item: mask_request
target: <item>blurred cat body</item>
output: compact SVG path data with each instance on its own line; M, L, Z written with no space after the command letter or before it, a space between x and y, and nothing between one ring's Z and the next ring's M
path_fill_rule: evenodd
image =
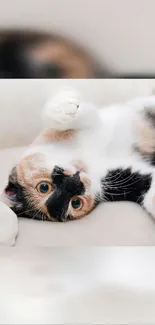
M75 78L89 78L98 77L99 72L100 70L97 63L87 54L71 42L55 35L48 34L34 31L22 30L0 30L0 77L3 78Z

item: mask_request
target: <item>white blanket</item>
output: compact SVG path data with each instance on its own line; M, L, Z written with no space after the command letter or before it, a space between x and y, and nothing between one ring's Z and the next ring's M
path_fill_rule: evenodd
M27 249L17 247L13 248L6 248L0 249L0 324L104 324L151 324L155 324L155 315L154 311L155 301L155 256L153 248L99 248L63 249L46 249Z

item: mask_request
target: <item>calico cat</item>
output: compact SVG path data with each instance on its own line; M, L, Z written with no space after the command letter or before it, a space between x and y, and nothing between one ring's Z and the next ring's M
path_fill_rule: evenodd
M98 110L94 105L84 102L76 92L64 91L48 101L43 112L43 118L47 128L34 142L24 154L10 173L9 180L4 192L5 199L13 211L20 217L32 218L41 220L64 221L81 218L92 211L100 202L113 201L131 201L141 205L151 216L155 218L155 96L137 99L121 104L106 107Z

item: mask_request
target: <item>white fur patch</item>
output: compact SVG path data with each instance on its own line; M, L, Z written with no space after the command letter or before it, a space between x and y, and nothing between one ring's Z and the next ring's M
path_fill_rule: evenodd
M63 91L59 93L53 98L48 101L42 113L42 117L45 124L49 127L61 130L64 130L72 121L75 117L79 106L81 102L80 97L81 97L76 91L70 90L66 90L68 91Z

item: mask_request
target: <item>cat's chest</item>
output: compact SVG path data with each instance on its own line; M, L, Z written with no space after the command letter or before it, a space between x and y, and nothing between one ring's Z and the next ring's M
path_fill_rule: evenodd
M104 118L104 122L106 126L106 133L105 138L106 136L105 155L108 156L112 157L123 156L127 156L131 154L133 146L135 142L135 135L134 128L135 130L135 125L137 122L137 118L136 113L127 107L126 108L121 108L117 110L116 108L111 108L108 113L105 114Z
M78 155L82 157L88 157L91 159L108 157L127 156L131 154L134 142L135 142L135 136L132 127L128 125L124 125L123 121L119 121L119 122L114 124L109 127L103 129L101 128L87 134L85 133L83 137L81 136L73 142L73 143L69 148L73 154Z

